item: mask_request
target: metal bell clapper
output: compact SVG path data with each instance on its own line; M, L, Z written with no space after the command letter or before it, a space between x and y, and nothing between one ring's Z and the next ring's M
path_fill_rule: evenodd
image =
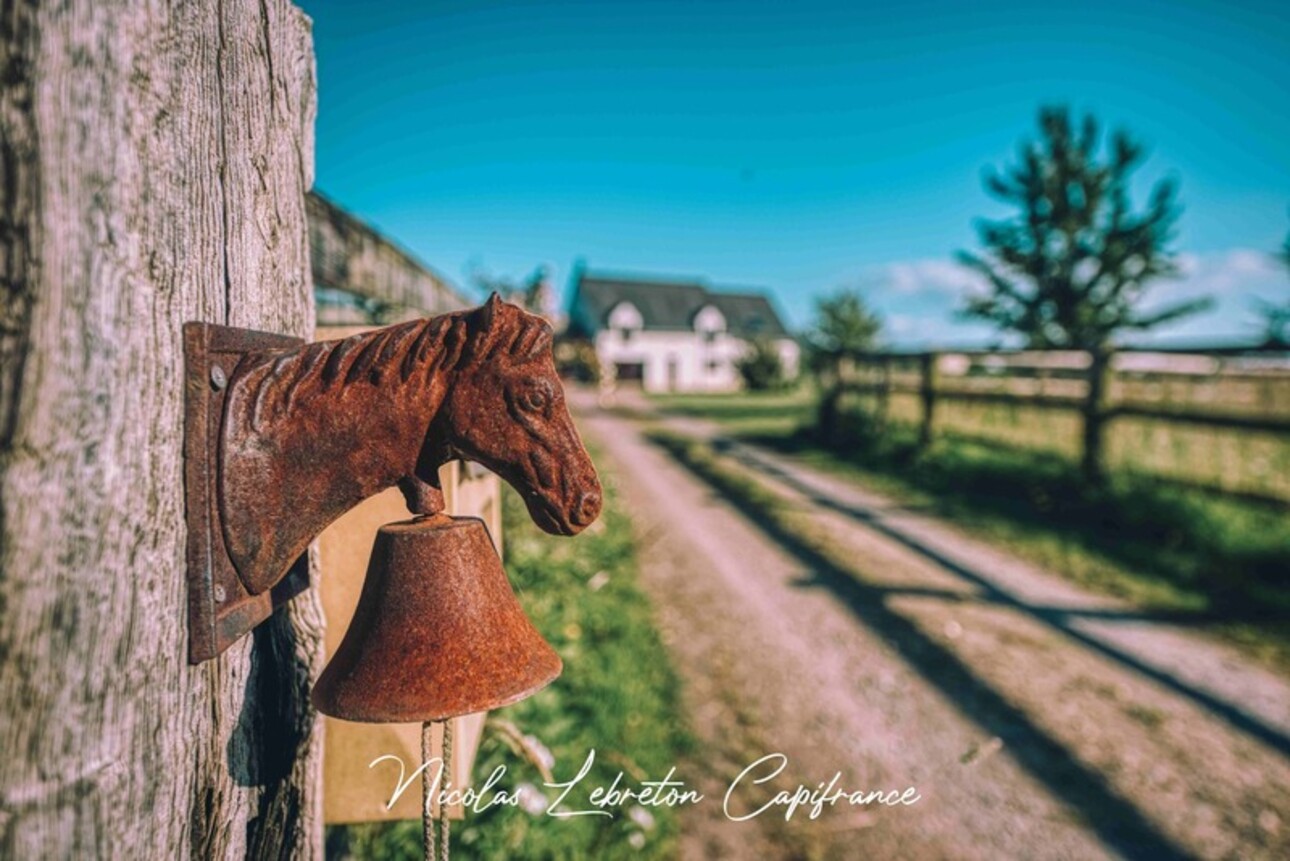
M378 532L358 606L345 637L313 689L312 700L319 712L344 720L368 722L429 722L499 708L534 694L559 676L563 663L521 609L482 520L437 514L384 525Z

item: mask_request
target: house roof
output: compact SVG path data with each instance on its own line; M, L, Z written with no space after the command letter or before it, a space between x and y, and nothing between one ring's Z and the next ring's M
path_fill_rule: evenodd
M713 290L698 281L669 281L594 275L580 272L574 287L573 318L585 328L595 330L606 328L609 313L622 302L630 302L641 313L644 330L689 331L693 329L693 318L704 306L713 305L726 317L728 332L744 338L759 336L786 337L788 333L768 297L762 293Z
M767 296L759 293L733 293L715 292L707 295L727 319L728 330L745 337L764 336L785 338L788 334L773 306Z

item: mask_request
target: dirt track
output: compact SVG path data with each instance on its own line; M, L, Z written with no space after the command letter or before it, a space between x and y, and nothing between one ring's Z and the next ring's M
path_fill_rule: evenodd
M641 426L630 418L597 410L587 396L575 397L584 431L611 460L601 466L636 519L642 542L642 576L685 684L687 705L702 746L688 776L711 800L685 813L684 857L767 858L1290 858L1290 687L1206 640L1136 618L1117 604L1096 598L862 494L758 452L738 452L747 468L793 504L797 533L824 536L836 552L820 557L794 536L752 522L641 435ZM908 807L827 810L812 822L802 810L786 823L781 809L740 824L724 818L720 801L728 784L754 759L778 751L790 760L777 789L828 781L838 770L847 789L917 789L922 801ZM738 797L745 809L769 799L765 786Z

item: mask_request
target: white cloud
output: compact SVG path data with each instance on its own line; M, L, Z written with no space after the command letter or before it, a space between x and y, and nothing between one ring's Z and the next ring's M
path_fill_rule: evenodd
M983 282L979 275L952 260L934 259L923 259L908 261L900 261L873 267L865 272L862 280L880 290L908 296L919 295L944 295L959 296L966 288L979 286Z
M949 313L920 314L894 313L884 317L884 336L888 344L899 349L908 349L951 346L965 348L996 343L1004 340L987 324L959 320L950 314Z
M908 314L893 314L885 319L885 328L890 335L896 338L903 338L916 332L921 322Z
M1279 278L1283 280L1287 277L1282 265L1271 253L1258 249L1238 248L1201 254L1186 253L1178 256L1179 278L1157 282L1151 293L1156 296L1187 297L1210 295L1220 299L1229 296L1257 292Z
M1254 328L1253 297L1275 300L1290 291L1290 278L1281 262L1267 250L1248 248L1234 248L1213 252L1179 254L1179 276L1154 282L1144 295L1143 310L1149 310L1177 302L1207 296L1216 299L1213 309L1162 328L1149 337L1166 339L1179 336L1233 340L1249 337ZM954 316L966 295L987 289L983 277L950 259L917 259L887 263L866 268L856 280L885 317L888 337L893 343L969 343L998 337L984 324L974 325Z
M1216 252L1179 254L1177 260L1180 271L1177 278L1157 280L1148 291L1156 297L1191 297L1205 294L1220 297L1262 291L1279 279L1285 282L1287 277L1284 266L1273 254L1260 249L1237 248ZM985 280L977 273L949 259L917 259L883 264L866 269L859 280L878 294L908 296L941 296L960 297L973 290L985 287Z
M1255 312L1257 298L1272 302L1282 302L1290 291L1290 274L1271 252L1260 249L1237 248L1216 252L1180 255L1180 277L1153 285L1146 294L1145 309L1161 307L1174 302L1205 297L1215 300L1211 310L1185 319L1143 336L1143 340L1167 340L1179 338L1220 343L1249 341L1259 335L1261 323Z

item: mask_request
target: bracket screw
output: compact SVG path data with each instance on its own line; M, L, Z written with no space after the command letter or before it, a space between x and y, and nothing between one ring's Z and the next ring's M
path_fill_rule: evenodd
M227 377L222 367L217 364L212 364L210 371L210 375L211 383L216 391L223 390L227 384Z
M225 587L222 585L218 584L214 586L213 594L214 598L217 603L223 603L227 598Z

